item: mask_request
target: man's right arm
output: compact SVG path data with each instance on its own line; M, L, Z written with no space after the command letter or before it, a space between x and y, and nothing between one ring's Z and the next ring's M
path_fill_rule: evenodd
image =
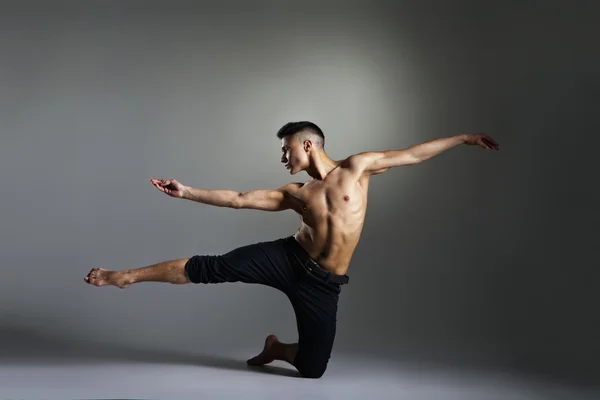
M188 187L184 188L182 198L210 205L221 207L227 207L237 209L251 209L267 211L282 211L290 208L291 204L289 191L298 188L302 185L294 182L275 189L261 189L242 192L224 189L207 189Z

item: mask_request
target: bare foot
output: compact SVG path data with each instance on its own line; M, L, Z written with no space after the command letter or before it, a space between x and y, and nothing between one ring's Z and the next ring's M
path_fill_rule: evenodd
M271 334L265 339L265 343L263 351L258 355L246 361L248 365L256 366L268 364L275 360L275 353L273 347L274 344L279 343L278 339L275 335Z
M122 273L119 271L113 271L107 270L103 268L93 268L84 279L87 283L98 286L112 285L123 289L129 286L129 285L124 278Z

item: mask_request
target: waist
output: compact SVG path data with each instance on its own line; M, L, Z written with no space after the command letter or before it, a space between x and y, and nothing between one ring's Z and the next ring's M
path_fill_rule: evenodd
M313 259L304 247L297 241L293 235L285 238L286 241L296 257L300 260L302 266L310 272L320 277L324 280L340 284L347 284L349 281L349 275L338 275L331 272L326 269Z

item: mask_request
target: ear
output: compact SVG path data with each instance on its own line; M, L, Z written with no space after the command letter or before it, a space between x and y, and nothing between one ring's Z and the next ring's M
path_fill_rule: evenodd
M308 152L308 151L312 149L313 145L311 140L307 139L303 142L303 147L304 151Z

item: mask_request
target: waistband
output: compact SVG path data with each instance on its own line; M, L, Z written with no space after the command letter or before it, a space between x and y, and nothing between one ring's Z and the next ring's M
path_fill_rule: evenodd
M349 281L349 275L338 275L330 272L317 263L292 235L285 238L287 243L293 248L295 254L301 262L302 266L310 272L318 276L324 280L338 284L347 284Z

